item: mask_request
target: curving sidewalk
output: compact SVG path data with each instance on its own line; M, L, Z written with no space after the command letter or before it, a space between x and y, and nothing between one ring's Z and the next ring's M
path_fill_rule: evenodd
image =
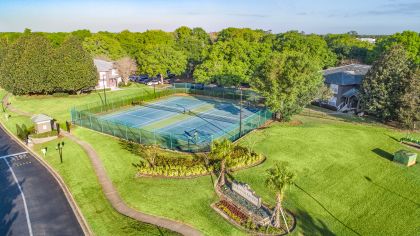
M11 94L12 93L8 93L3 97L2 102L4 107L13 112L20 115L31 117L34 114L20 110L13 107L12 104L9 104L9 98Z
M127 216L139 221L159 226L179 233L184 235L191 236L195 236L202 235L199 231L192 227L182 223L175 221L143 213L136 210L126 205L121 198L113 185L111 180L107 175L104 167L97 153L90 144L79 139L73 135L66 132L62 132L62 134L78 144L83 148L88 155L90 159L96 174L99 182L106 197L113 207L120 213Z

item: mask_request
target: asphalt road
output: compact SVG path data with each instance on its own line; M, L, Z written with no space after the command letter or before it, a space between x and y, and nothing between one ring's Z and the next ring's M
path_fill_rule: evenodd
M83 235L83 231L74 213L58 183L48 171L38 160L28 153L25 153L25 149L12 139L0 127L0 235L58 235L62 236L67 235ZM19 153L23 154L15 155Z

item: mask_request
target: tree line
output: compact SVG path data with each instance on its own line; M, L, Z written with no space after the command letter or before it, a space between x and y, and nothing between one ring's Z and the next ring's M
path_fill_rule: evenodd
M168 70L173 74L187 77L201 83L215 83L225 86L239 86L247 83L265 96L267 104L277 115L278 119L288 119L299 111L322 91L326 91L320 71L328 67L351 63L362 63L374 65L363 86L362 93L366 109L384 119L405 120L397 117L409 107L415 107L419 105L405 92L395 92L395 88L385 90L376 86L383 86L388 81L380 77L380 73L373 72L378 68L382 68L378 63L385 61L384 55L396 47L400 47L399 54L403 54L410 75L404 78L412 78L409 83L415 92L418 75L414 72L420 63L420 41L418 32L406 31L387 36L377 36L375 44L359 40L357 33L317 35L294 31L277 34L261 30L254 30L246 28L229 28L210 34L201 28L180 27L173 32L167 32L159 30L149 30L145 32L131 32L127 30L118 33L104 32L92 33L87 30L80 30L68 33L32 33L28 30L23 33L0 33L0 86L16 94L64 92L74 93L96 84L97 76L90 58L95 57L118 61L121 68L130 68L124 77L126 81L129 73L135 70L140 74L156 75L161 74L165 75ZM385 94L393 94L393 102L385 101ZM411 105L397 106L388 104L400 104L404 101L411 102ZM396 69L397 63L388 63L390 71ZM397 94L402 97L395 100ZM408 113L414 114L416 110Z

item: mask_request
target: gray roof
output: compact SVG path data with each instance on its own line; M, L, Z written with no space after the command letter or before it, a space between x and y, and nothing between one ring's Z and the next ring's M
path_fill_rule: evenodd
M103 72L109 71L113 69L114 67L114 62L111 62L99 59L94 59L94 63L98 71Z
M364 77L371 67L370 65L352 64L348 65L347 65L339 67L330 68L323 71L323 74L325 78L325 82L329 84L348 85L361 84L362 81Z
M54 119L44 114L36 114L38 115L33 115L31 118L31 120L35 123L39 123L48 122Z

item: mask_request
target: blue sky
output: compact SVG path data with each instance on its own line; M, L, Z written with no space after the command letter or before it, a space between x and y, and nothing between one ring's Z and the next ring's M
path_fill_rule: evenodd
M235 27L246 27L270 30L276 33L291 30L297 30L309 33L343 33L352 30L366 34L389 34L405 30L420 31L420 0L291 0L171 0L136 0L72 0L39 0L35 1L25 0L0 0L0 31L22 31L26 28L30 28L34 31L70 31L78 29L89 29L95 32L101 30L117 32L127 29L131 31L144 31L148 29L160 29L171 31L182 25L193 27L201 26L208 31L216 31L230 26Z

